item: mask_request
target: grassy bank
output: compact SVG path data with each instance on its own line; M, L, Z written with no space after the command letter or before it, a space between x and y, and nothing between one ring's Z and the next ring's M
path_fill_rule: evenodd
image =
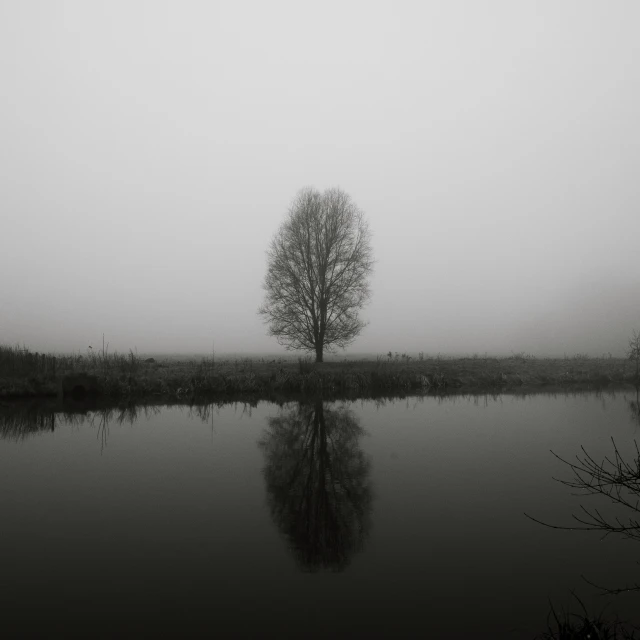
M628 360L617 358L592 358L585 356L558 358L536 358L520 355L501 358L476 356L464 358L423 357L419 359L382 357L372 360L315 363L310 360L252 359L186 361L142 359L135 354L106 354L91 352L86 355L51 356L15 347L0 346L0 399L56 396L62 377L83 372L95 376L100 394L113 399L141 400L158 397L184 401L238 395L269 397L275 394L373 395L463 391L495 391L517 388L545 388L597 387L636 382L635 365Z

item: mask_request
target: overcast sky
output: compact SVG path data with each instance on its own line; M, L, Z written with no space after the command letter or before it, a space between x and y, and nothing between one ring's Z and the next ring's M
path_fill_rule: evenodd
M299 188L340 186L368 216L376 261L372 301L362 314L369 324L350 352L423 351L430 353L622 354L633 328L640 328L640 2L564 1L319 2L114 1L5 0L0 5L0 343L24 343L35 350L81 350L101 344L103 331L111 349L176 352L217 351L280 352L256 312L262 301L267 247Z

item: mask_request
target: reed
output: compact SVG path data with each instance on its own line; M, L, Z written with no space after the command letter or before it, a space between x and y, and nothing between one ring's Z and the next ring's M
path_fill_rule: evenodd
M581 639L614 640L639 640L638 629L616 618L606 618L604 612L594 615L589 613L583 602L576 594L572 593L579 606L579 612L574 612L563 610L558 612L550 601L550 611L547 617L547 630L536 637L540 640L576 640Z
M450 358L422 354L416 358L404 354L391 357L387 354L374 360L350 360L315 363L303 358L298 360L237 358L230 360L208 357L200 361L144 360L132 349L128 354L110 353L107 346L100 350L88 349L86 354L56 355L33 354L26 348L0 346L0 398L55 395L59 378L69 373L83 372L97 376L101 393L111 398L138 399L157 396L185 400L242 394L253 394L267 398L274 393L309 393L363 395L395 393L411 394L471 391L496 391L523 388L590 388L635 382L635 362L620 358L604 358L546 359L517 354L504 358L481 356Z

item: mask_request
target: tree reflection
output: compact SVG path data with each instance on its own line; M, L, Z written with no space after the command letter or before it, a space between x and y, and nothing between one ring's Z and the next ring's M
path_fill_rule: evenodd
M331 408L318 401L313 404L301 403L277 416L268 419L268 427L260 443L265 455L264 477L266 482L269 507L273 518L288 541L298 562L303 569L313 571L324 568L340 571L347 566L353 554L362 549L370 527L370 513L372 498L369 461L359 447L359 438L364 432L353 412L345 407Z

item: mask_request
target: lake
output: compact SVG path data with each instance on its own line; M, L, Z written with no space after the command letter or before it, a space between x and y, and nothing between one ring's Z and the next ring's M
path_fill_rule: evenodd
M636 390L602 393L430 397L383 400L187 407L175 406L76 413L37 408L0 413L0 634L78 632L93 636L220 632L226 635L339 636L419 633L427 637L531 638L547 629L548 606L577 608L571 590L595 613L605 610L640 625L640 592L604 597L582 579L615 588L640 581L640 545L613 535L547 528L525 517L525 513L551 524L570 525L581 504L610 507L593 497L578 497L552 477L571 479L571 470L550 453L573 460L582 445L596 460L613 453L611 437L627 460L635 459L634 439L640 437Z

